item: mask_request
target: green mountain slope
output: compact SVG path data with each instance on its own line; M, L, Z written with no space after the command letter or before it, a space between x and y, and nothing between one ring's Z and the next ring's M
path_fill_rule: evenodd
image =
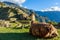
M42 21L42 20L47 21L45 20L49 20L44 17L41 17L35 13L35 11L27 9L22 7L18 7L17 5L17 7L10 5L9 6L5 3L0 2L0 20L9 20L13 21L18 20L31 20L30 14L34 13L36 18L36 20L43 22Z

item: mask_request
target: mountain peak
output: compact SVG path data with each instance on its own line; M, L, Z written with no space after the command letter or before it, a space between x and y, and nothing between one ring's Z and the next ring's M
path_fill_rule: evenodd
M58 6L54 6L52 7L41 10L42 11L60 11L60 7Z
M14 7L18 6L18 7L20 6L16 4L11 2L4 1L3 3L4 3L10 6L16 6Z

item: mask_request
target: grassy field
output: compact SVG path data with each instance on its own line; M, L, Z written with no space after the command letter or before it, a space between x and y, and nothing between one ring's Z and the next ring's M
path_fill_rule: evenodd
M29 29L18 29L8 28L0 27L0 40L60 40L60 29L58 29L59 35L58 37L53 38L49 39L48 37L48 39L40 38L35 37L29 34Z

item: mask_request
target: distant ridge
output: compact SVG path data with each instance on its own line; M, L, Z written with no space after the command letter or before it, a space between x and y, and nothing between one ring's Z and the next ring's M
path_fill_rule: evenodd
M48 17L51 21L60 22L60 11L43 11L45 12L39 11L37 11L35 12L41 16L43 16Z

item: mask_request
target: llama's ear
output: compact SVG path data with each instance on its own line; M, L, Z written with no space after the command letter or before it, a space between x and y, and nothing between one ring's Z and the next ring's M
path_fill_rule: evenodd
M48 26L52 25L52 23L47 23L50 25Z
M31 21L31 23L34 23L34 21Z
M48 22L47 26L51 26L50 22L49 24Z

